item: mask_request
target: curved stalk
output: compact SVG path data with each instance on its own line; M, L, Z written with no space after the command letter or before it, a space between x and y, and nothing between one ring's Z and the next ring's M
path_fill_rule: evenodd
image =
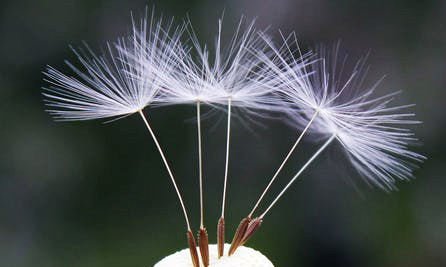
M334 134L323 144L303 166L298 172L285 187L272 202L268 207L262 214L262 215L258 217L263 218L269 211L277 202L293 183L309 165L317 158L332 141L336 138L336 134Z
M228 109L227 126L227 131L226 150L225 167L224 186L223 191L223 195L222 208L221 217L224 218L225 206L226 193L227 185L228 172L229 160L230 141L231 117L231 99L229 96L228 101L228 106L227 104Z
M189 221L186 209L180 192L177 185L173 174L169 165L162 149L157 139L144 114L142 110L139 110L139 114L140 114L152 138L159 152L161 157L170 177L175 190L181 205L188 230L191 230Z
M252 217L253 214L258 207L260 203L263 199L265 195L270 188L273 183L289 158L296 148L314 120L317 116L319 112L317 110L307 125L301 133L296 141L292 147L279 167L271 179L269 183L259 198L254 207L249 214L248 217Z
M196 246L195 240L191 229L190 224L187 213L181 194L179 190L172 172L162 149L155 135L142 110L137 111L141 116L154 142L159 152L165 166L168 172L182 208L187 227L187 238L189 250L191 257L192 263L194 267L199 267L199 261Z

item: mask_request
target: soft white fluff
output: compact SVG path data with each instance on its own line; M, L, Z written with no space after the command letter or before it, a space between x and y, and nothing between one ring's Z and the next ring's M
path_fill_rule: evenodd
M44 88L45 103L50 107L48 111L58 120L84 120L109 117L122 116L139 111L154 101L162 85L157 73L169 72L174 68L172 59L178 48L178 41L181 35L182 27L174 28L171 21L163 27L161 20L155 21L153 14L150 20L144 19L137 25L133 24L133 34L127 39L122 39L113 45L108 44L105 55L97 56L86 44L84 49L73 50L83 68L79 69L67 60L66 63L73 72L74 76L65 74L49 66L44 73L49 86Z
M245 247L243 246L238 248L238 249L233 255L229 256L226 255L219 259L217 259L217 245L209 245L210 263L209 267L273 267L274 265L261 253L251 248ZM154 265L154 267L193 267L190 256L189 249L184 249L164 258ZM228 251L230 245L225 243L225 251Z
M296 36L292 35L288 38L284 38L284 46L278 47L268 39L264 38L275 52L275 57L263 57L269 68L277 74L276 86L280 95L289 106L288 112L291 123L301 129L307 125L316 112L316 119L311 123L310 131L325 136L335 136L346 152L349 159L358 172L370 182L385 190L394 188L394 182L399 179L409 179L412 175L412 171L415 166L413 162L422 161L424 157L409 150L408 146L417 139L413 135L404 125L419 123L411 118L415 115L404 111L411 105L401 106L391 106L394 94L376 97L374 93L377 83L371 87L367 87L362 83L367 70L365 66L365 59L359 60L355 67L350 71L345 70L346 58L338 57L339 44L333 47L332 51L320 49L318 55L319 59L313 60L305 56L297 59L293 58L293 49L299 52Z
M182 53L177 54L177 68L174 72L166 73L160 73L165 83L163 94L159 101L165 104L194 103L198 101L210 104L216 104L227 105L229 97L233 106L249 109L269 109L276 99L272 93L273 89L264 85L263 81L268 81L267 72L260 76L256 71L265 69L259 66L264 63L254 54L265 50L266 45L254 27L254 21L248 24L241 20L231 39L227 42L222 41L222 20L218 21L218 32L213 46L202 46L192 28L189 26L190 39L192 43L192 48L190 52L187 46L183 45Z

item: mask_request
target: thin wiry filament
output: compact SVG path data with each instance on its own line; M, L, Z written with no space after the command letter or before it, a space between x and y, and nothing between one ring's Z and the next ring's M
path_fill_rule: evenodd
M190 224L185 206L180 192L177 185L173 174L169 165L162 149L157 139L155 134L149 124L142 110L140 110L139 113L141 116L153 140L159 152L165 166L171 179L171 181L173 185L179 200L183 211L188 231L192 230L191 229Z
M231 113L231 98L228 98L227 113L228 111L227 124L227 136L226 149L225 168L224 181L222 206L221 217L224 218L226 197L227 181L228 175L229 159L230 141Z
M303 137L311 125L314 120L317 116L319 112L317 111L316 111L310 120L307 125L301 133L281 164L271 179L269 183L259 198L251 212L249 213L248 217L251 217L255 211L258 207L263 198L269 189L288 160L289 158L295 150Z
M196 105L197 119L197 127L198 147L199 167L199 184L200 190L199 188L200 194L200 228L204 228L204 213L203 192L203 185L202 164L202 155L201 134L201 122L200 113L201 115L200 106L200 101L197 101Z
M221 215L218 221L217 228L217 246L218 258L222 257L224 253L225 233L225 221L224 217L225 211L226 193L227 185L228 172L229 162L230 136L231 116L231 110L232 98L229 96L227 104L227 133L226 148L225 167L224 182L223 189L222 206Z
M262 214L259 218L263 218L282 196L294 182L309 165L319 156L332 141L336 139L336 134L334 134L323 144L303 166L284 188L277 196L268 207Z

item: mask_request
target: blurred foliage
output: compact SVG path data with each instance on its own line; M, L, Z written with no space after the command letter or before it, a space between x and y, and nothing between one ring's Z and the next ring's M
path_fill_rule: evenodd
M133 116L107 125L98 121L66 123L56 123L45 113L40 88L44 83L42 73L47 64L66 70L62 60L73 57L67 45L79 46L84 39L98 52L106 42L126 34L130 27L130 10L138 17L147 5L155 5L157 13L182 19L188 13L201 37L211 43L219 18L225 9L225 22L228 30L241 16L256 17L259 27L271 25L272 34L279 28L287 32L295 29L303 45L333 42L342 38L342 46L352 59L370 52L370 81L388 75L380 88L382 93L402 89L401 102L416 102L415 111L424 124L413 129L423 142L416 149L429 157L416 173L417 180L399 184L400 191L389 194L363 186L357 177L346 178L349 168L336 153L326 153L292 189L266 219L261 229L248 245L260 250L278 266L446 266L446 211L445 146L446 114L444 110L446 75L445 1L353 1L304 0L160 1L51 0L27 1L1 1L0 8L0 158L0 266L108 266L152 266L157 260L185 246L184 222L173 190L154 146L138 116ZM297 134L278 121L264 121L264 128L253 125L248 130L239 122L234 123L227 208L227 240L231 236L240 218L245 215ZM196 140L195 125L187 120L194 117L193 107L181 106L146 110L178 178L194 225L199 226ZM225 132L224 113L204 121L204 160L206 220L211 242L215 242L214 231L219 214L224 166ZM307 142L285 170L273 191L277 192L315 146Z

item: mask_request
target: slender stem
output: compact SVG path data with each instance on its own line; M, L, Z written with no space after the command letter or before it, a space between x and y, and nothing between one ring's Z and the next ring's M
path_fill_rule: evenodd
M204 212L203 193L203 187L202 166L202 158L201 137L201 129L200 106L200 102L201 101L197 100L197 124L198 144L199 165L199 176L200 196L200 229L204 229Z
M257 208L267 192L275 180L289 158L296 148L314 120L317 116L319 112L320 111L316 111L307 125L301 133L294 144L281 164L271 179L269 183L265 189L256 203L254 207L248 216L249 217L251 217Z
M336 133L327 140L305 164L291 180L279 194L260 217L261 218L263 218L268 212L276 203L287 190L291 185L301 174L323 151L336 137Z
M226 193L227 185L228 170L229 162L229 158L230 140L230 136L231 116L231 97L228 98L228 103L227 107L228 107L227 127L226 154L225 165L225 169L224 184L223 193L222 210L221 217L224 218L225 206Z
M177 186L175 179L168 163L159 143L157 139L144 114L142 110L138 111L142 118L147 128L153 139L162 159L171 179L173 185L176 192L182 208L186 222L188 231L190 231L190 225L186 209L180 192Z

